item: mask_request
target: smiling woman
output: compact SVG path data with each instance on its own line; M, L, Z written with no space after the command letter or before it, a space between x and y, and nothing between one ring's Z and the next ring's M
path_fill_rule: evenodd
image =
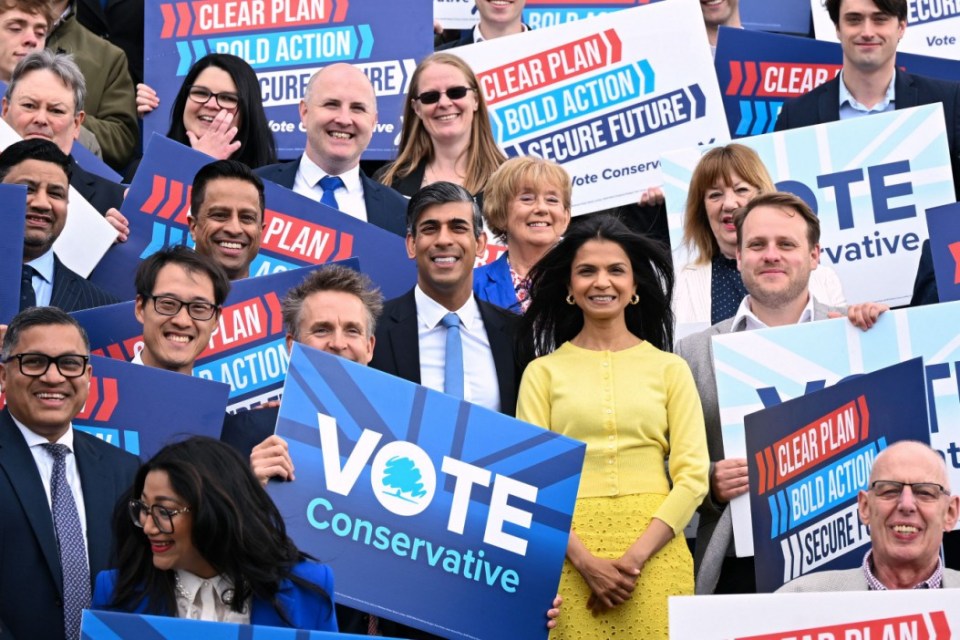
M92 608L199 619L327 631L338 631L332 602L333 584L331 570L301 552L287 535L283 518L244 460L228 445L208 438L195 437L164 448L139 469L123 509L116 509L113 525L118 569L98 574Z

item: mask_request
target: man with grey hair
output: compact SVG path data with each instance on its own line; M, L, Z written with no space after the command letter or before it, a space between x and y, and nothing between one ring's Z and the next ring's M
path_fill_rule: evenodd
M23 139L40 138L52 141L66 154L70 155L85 118L84 106L86 92L83 74L69 55L40 50L24 57L16 66L2 101L0 115ZM98 211L107 217L108 221L123 234L128 232L126 221L118 211L108 212L121 206L124 195L123 186L84 170L71 155L71 185Z
M371 179L362 172L359 165L361 155L370 143L377 120L376 96L372 85L362 70L345 63L336 63L320 69L309 81L299 108L302 126L306 129L307 141L305 151L299 160L265 166L255 170L261 177L328 206L401 236L405 233L404 216L407 201L398 192Z
M870 528L871 546L858 569L815 572L787 583L777 592L802 592L880 590L932 588L960 588L960 571L944 568L940 555L944 533L952 530L960 513L960 496L951 495L948 473L941 455L925 443L914 441L901 441L891 445L878 455L872 467L868 490L858 493L858 510L861 522Z
M470 193L460 186L449 182L435 182L417 192L408 204L406 245L408 257L417 261L417 283L413 290L385 304L383 318L375 336L379 345L371 362L374 368L508 415L514 415L519 377L516 369L514 339L517 317L505 310L476 298L473 293L473 270L476 258L483 255L486 245L480 209Z

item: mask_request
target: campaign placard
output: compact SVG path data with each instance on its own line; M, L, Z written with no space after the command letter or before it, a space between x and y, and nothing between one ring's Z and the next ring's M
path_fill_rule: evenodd
M149 638L153 640L333 640L369 638L366 636L286 628L195 620L183 618L89 610L82 611L81 640L116 640L120 638Z
M197 435L219 438L230 391L230 386L215 381L183 375L110 358L91 355L93 374L85 407L73 420L74 427L147 460L168 444L186 437Z
M734 595L718 597L676 596L669 598L669 624L671 640L931 640L955 637L960 630L960 610L956 606L956 591L950 589L867 591Z
M930 237L930 245L939 302L960 300L960 202L927 209L926 214L927 225Z
M357 256L369 267L366 272L389 299L407 292L416 281L415 264L407 256L403 238L297 194L269 181L264 181L266 208L264 226L259 253L250 266L250 277L258 277L304 266L343 260ZM213 159L203 154L160 135L153 135L123 205L122 211L129 221L130 237L107 254L90 277L92 281L126 301L135 296L132 275L141 261L165 246L177 244L195 245L188 229L192 185L195 174Z
M301 548L331 565L335 572L337 602L449 638L496 640L503 638L547 638L544 614L555 594L564 557L585 448L584 444L343 359L295 344L276 431L287 440L297 475L296 482L268 484L268 490L287 521L288 532Z
M936 104L737 140L757 151L777 188L798 195L810 205L821 221L820 264L832 268L839 276L848 303L875 301L895 306L910 303L922 242L928 235L922 216L925 209L955 201L951 165L941 105ZM706 148L700 147L668 152L662 158L669 227L675 265L681 267L690 261L683 243L683 213L692 174Z
M286 348L281 303L287 291L301 282L315 267L302 268L233 282L208 346L196 360L193 376L224 383L230 386L228 411L232 412L256 406L279 398L286 372L289 356ZM134 315L135 301L71 313L88 332L92 350L95 354L126 361L132 360L143 348L143 327ZM343 261L346 266L359 270L358 261Z
M74 188L69 188L68 213L65 225L54 245L55 252L63 264L83 277L87 277L101 258L111 247L118 234L102 215L93 208ZM10 145L22 139L4 120L0 119L0 150L5 149Z
M8 324L20 309L19 285L23 264L23 247L25 228L26 198L26 186L0 184L0 199L4 204L4 213L0 220L1 229L0 234L0 282L8 283L0 289L0 324Z
M663 150L729 139L707 40L689 36L704 29L699 6L689 2L658 2L538 31L534 31L458 48L455 53L467 61L476 72L489 107L494 138L509 156L532 155L556 161L564 166L573 178L572 214L576 215L638 201L642 190L661 183L660 155Z
M917 357L923 357L926 379L926 396L929 409L930 444L944 456L952 484L960 483L960 401L959 390L960 346L955 327L960 326L960 303L952 302L885 312L870 330L863 332L844 319L826 320L761 330L737 332L713 337L713 347L719 407L725 455L729 457L747 457L743 421L745 415L824 388L856 374L867 373ZM754 551L750 502L745 495L731 501L737 556L752 555Z
M299 104L311 76L321 68L335 62L353 63L371 79L377 98L379 119L364 157L371 159L393 159L401 127L402 105L413 72L419 60L432 52L432 6L427 2L397 2L393 0L196 0L189 2L165 0L145 0L145 82L157 91L161 106L144 118L144 134L166 133L171 123L171 108L186 74L195 62L209 53L235 54L248 62L257 74L263 106L281 158L297 158L305 148L306 134L299 117Z
M902 52L922 54L960 61L960 4L954 0L907 0L907 27L897 49ZM838 42L835 26L821 0L810 0L816 39Z
M887 446L899 440L929 441L925 379L922 359L917 358L862 375L748 415L744 419L758 592L771 592L790 581L816 571L859 567L870 539L868 529L857 516L858 492L868 490L871 470L876 456Z
M721 27L719 35L715 63L730 132L734 138L772 132L783 103L806 93L837 75L842 67L842 52L839 43ZM960 81L960 66L954 61L923 55L904 53L897 54L897 66L910 73L951 81ZM771 7L780 6L768 2Z

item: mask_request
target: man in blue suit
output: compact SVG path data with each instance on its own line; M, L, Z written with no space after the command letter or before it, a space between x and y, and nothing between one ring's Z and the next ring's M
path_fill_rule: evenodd
M72 418L85 406L90 381L89 344L84 331L74 319L55 307L36 307L20 313L11 322L3 340L0 385L5 393L7 406L0 414L0 565L0 618L12 638L78 639L80 610L89 605L93 577L107 566L111 543L110 520L116 502L129 488L138 465L137 457L72 428Z
M338 63L323 68L310 79L299 108L302 124L307 134L307 145L300 160L264 166L256 171L261 177L362 220L401 236L405 235L406 199L397 192L367 177L359 168L360 156L370 143L377 120L376 96L372 85L362 71L348 64Z
M53 305L69 312L115 303L116 299L63 265L53 251L53 246L66 224L71 165L71 160L51 141L39 139L29 139L12 144L0 154L0 182L7 184L19 184L28 187L27 195L20 310L33 306Z

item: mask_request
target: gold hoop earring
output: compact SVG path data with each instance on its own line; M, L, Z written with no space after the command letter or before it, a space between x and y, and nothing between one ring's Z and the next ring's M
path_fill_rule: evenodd
M634 293L630 300L630 305L635 305L639 303L640 299L639 295L636 293Z
M571 306L575 305L575 300L572 294L568 294L568 295L565 299L566 303Z

